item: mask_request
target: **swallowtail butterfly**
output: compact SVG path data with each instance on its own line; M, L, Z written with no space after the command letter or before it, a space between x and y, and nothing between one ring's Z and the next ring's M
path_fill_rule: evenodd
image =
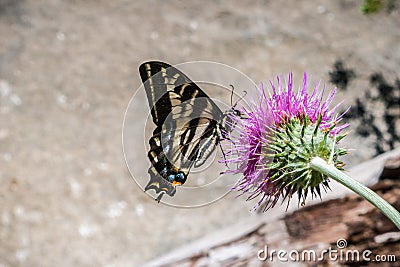
M154 189L158 195L156 199L159 203L164 192L172 197L176 192L176 186L184 184L192 167L198 167L205 163L222 139L228 138L227 134L231 131L232 123L228 114L238 112L233 108L224 113L220 109L190 78L176 68L166 63L156 61L144 62L139 68L139 71L146 93L153 121L156 127L149 141L150 148L148 155L151 165L148 171L150 179L144 190Z

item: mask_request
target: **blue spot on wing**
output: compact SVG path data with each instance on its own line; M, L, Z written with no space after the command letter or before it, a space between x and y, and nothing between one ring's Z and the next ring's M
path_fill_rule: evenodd
M172 183L174 181L175 175L173 174L171 174L167 176L168 181Z

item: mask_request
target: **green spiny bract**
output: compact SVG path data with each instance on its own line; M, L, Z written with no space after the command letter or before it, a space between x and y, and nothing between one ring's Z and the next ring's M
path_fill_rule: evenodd
M271 172L269 179L275 182L279 187L278 192L284 192L284 199L296 192L298 193L299 201L304 202L309 192L314 196L320 196L320 185L324 190L329 189L328 177L310 168L309 163L311 159L318 156L333 164L337 169L343 169L344 163L337 158L347 153L345 149L338 147L337 142L343 138L345 134L332 135L330 132L334 125L324 130L320 129L320 117L316 123L311 123L307 116L302 119L294 119L284 124L277 130L272 130L264 137L267 141L262 151L262 155L265 160L265 165L262 167Z

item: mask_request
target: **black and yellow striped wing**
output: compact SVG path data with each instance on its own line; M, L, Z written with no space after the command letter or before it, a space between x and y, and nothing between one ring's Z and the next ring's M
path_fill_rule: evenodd
M151 164L149 170L150 180L144 190L154 189L157 193L161 193L158 198L159 201L164 192L171 196L175 194L176 190L175 186L184 184L191 168L201 166L211 155L222 136L223 127L221 123L225 115L212 100L190 79L180 71L166 63L155 61L143 63L139 68L140 75L143 82L150 108L152 117L156 127L149 141L150 147L148 154Z

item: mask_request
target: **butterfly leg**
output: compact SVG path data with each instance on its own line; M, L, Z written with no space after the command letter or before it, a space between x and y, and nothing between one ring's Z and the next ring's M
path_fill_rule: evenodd
M226 155L223 150L221 143L219 141L219 146L223 155L224 159L224 162L227 168L229 168L229 166L227 164L227 160Z

